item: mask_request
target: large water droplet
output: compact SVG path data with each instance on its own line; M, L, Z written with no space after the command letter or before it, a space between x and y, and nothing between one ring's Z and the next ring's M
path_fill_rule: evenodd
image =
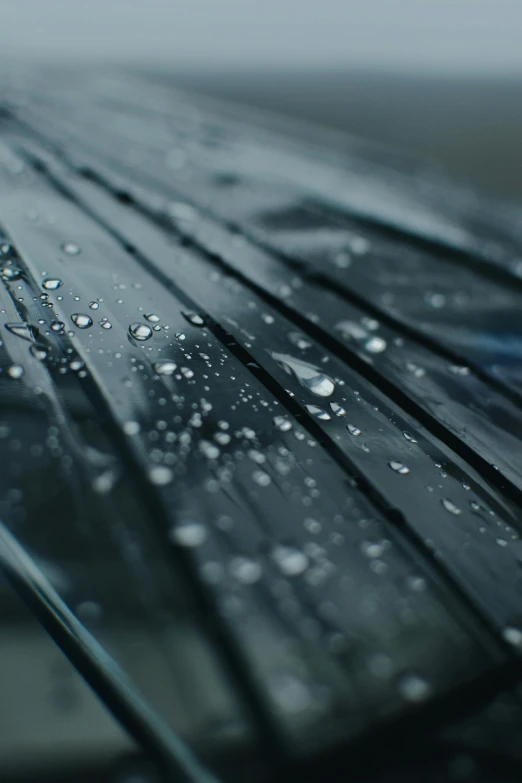
M8 331L14 335L21 338L26 340L32 342L34 338L33 332L30 326L22 322L23 323L6 323L5 326Z
M85 329L90 327L93 323L92 319L89 315L77 313L71 314L71 319L76 326L81 329Z
M155 372L160 375L166 376L170 376L176 371L177 367L176 363L170 360L162 360L164 361L157 362L153 365Z
M397 461L390 461L388 464L391 469L396 472L402 475L406 475L410 472L409 468L401 462Z
M6 282L13 281L19 279L22 275L21 270L11 266L3 268L0 273L1 278Z
M151 313L144 316L149 322L153 323L157 323L160 321L160 317L155 314Z
M51 323L50 327L53 332L59 333L63 332L65 328L65 324L63 322L59 321L55 321Z
M139 341L144 341L149 340L153 333L152 328L142 323L134 323L129 326L129 332L131 336L135 339Z
M322 421L330 421L331 417L329 413L316 405L308 404L305 407L309 414L313 416L313 417Z
M443 498L441 501L441 505L449 512L455 515L459 515L462 513L461 509L457 506L449 499Z
M63 282L59 279L50 278L43 281L42 286L47 290L56 290L62 286Z
M347 424L347 428L352 435L357 436L361 436L361 429L352 424Z
M326 397L331 396L336 388L333 380L311 364L295 358L287 354L275 353L271 353L272 358L289 374L293 374L300 383L311 392L317 396Z
M282 573L287 576L295 576L301 574L307 569L309 561L307 556L301 551L294 547L281 545L273 549L272 556L275 562Z

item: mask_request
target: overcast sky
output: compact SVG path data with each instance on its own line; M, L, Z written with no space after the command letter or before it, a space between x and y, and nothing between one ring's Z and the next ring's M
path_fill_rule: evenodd
M244 67L363 66L428 69L438 71L508 71L522 73L522 0L0 0L0 22L2 55L55 59L93 57L113 60L157 63L191 67Z

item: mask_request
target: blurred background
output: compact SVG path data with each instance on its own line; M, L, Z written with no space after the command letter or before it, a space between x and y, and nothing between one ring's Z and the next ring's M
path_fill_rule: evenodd
M441 163L446 170L486 191L522 200L521 150L522 128L522 2L516 0L272 0L57 0L0 0L3 57L41 60L66 64L70 60L149 67L176 84L337 129L427 157Z

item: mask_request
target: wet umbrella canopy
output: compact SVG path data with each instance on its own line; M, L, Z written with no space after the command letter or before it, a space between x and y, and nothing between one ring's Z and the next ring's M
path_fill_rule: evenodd
M520 224L517 208L479 198L411 159L319 134L315 141L296 140L284 125L174 91L158 79L116 71L35 72L29 69L3 77L0 134L0 449L0 553L6 663L0 671L5 698L0 747L7 779L78 779L83 772L97 779L250 780L337 780L344 774L361 781L518 780L518 734L522 716L518 683L522 645L520 505L522 496L522 432ZM22 687L27 669L33 671L32 702ZM52 635L66 656L53 646L34 618ZM103 703L119 722L121 731L100 707ZM100 703L74 672L81 672Z

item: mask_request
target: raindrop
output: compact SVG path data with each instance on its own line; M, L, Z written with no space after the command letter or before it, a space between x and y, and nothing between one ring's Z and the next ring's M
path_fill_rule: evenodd
M181 546L190 548L199 546L207 539L207 530L200 522L192 521L188 521L172 528L169 535L171 541Z
M357 323L356 322L344 320L336 324L335 329L340 331L345 339L353 338L351 339L361 340L367 338L368 334L367 330Z
M334 414L338 417L342 417L346 416L346 410L339 404L335 402L331 402L330 407Z
M443 498L441 501L441 505L449 512L455 515L459 515L462 513L461 509L457 506L449 499Z
M183 312L182 310L182 314L188 322L195 326L204 326L205 323L203 318L199 314L192 312Z
M40 361L44 360L48 355L46 349L36 344L32 344L29 348L30 352L33 356L35 358Z
M252 584L258 581L262 574L262 569L260 564L251 558L239 556L232 559L229 566L230 573L235 579L243 584Z
M32 342L34 338L33 333L30 326L24 323L6 323L5 326L8 331L14 335L21 338Z
M301 574L307 569L309 562L308 557L301 551L294 547L280 545L273 550L272 557L282 573L286 576L295 576Z
M402 475L409 474L410 470L407 466L402 463L398 461L390 461L388 464L391 469L396 472Z
M144 341L149 340L153 333L152 329L148 326L144 324L140 323L134 323L129 326L129 332L131 336L135 339L139 341Z
M466 376L470 375L470 368L466 366L456 365L450 365L450 371L455 374L462 376Z
M62 321L56 321L51 323L50 327L53 332L63 332L65 325Z
M92 319L89 315L77 313L71 314L71 319L76 326L81 329L85 329L90 327L93 323Z
M269 314L262 314L262 319L266 324L270 325L274 323L274 319L275 320L273 316Z
M163 360L165 361L156 362L153 366L155 372L159 375L168 376L172 375L176 371L177 367L176 363L170 360Z
M409 442L413 443L417 443L417 441L409 432L405 431L403 433L404 438Z
M71 242L67 242L62 245L62 250L67 254L72 256L77 255L81 253L81 248L77 245Z
M150 481L154 484L158 486L163 486L168 484L172 481L173 477L173 472L169 467L162 465L155 465L150 468L148 473Z
M104 319L99 322L99 323L102 328L107 330L112 328L112 323L106 319Z
M209 459L214 460L218 458L220 454L219 448L214 444L206 440L202 440L199 444L199 449L203 455Z
M504 640L515 647L522 648L522 630L512 626L508 626L503 628L502 632L502 636Z
M310 364L287 354L271 353L272 358L289 374L293 374L300 383L311 392L317 396L326 397L331 396L335 389L335 385L332 379Z
M327 421L331 420L330 414L321 408L315 405L307 404L305 407L309 414L313 416L313 417L322 421Z
M76 372L77 371L81 370L84 366L84 362L82 360L76 359L72 361L71 361L69 365L70 369Z
M269 474L261 470L256 470L252 475L253 480L260 486L265 487L271 485L271 478Z
M382 338L376 336L372 336L365 344L365 347L369 352L374 353L378 353L382 352L386 349L387 345L386 341Z
M99 303L96 301L91 301L89 305L89 308L93 310L97 310L99 307Z
M2 279L6 282L13 281L19 279L22 275L22 271L13 267L9 266L10 267L4 267L1 271L1 275Z
M425 297L425 301L431 306L438 309L444 307L446 300L445 295L438 293L428 293Z
M140 430L140 426L138 422L130 420L123 424L123 430L126 435L133 436L138 434Z
M347 428L351 434L355 436L360 436L361 434L361 430L353 424L349 424L348 423Z
M301 350L305 350L311 347L311 344L304 336L297 332L290 332L288 335L289 340Z
M401 695L408 701L416 703L421 702L428 698L430 695L432 690L430 684L421 676L414 674L408 674L400 677L398 684L398 689Z
M63 282L59 279L50 278L43 281L42 286L47 290L56 290L62 286Z
M292 429L292 422L288 418L284 416L279 415L274 417L273 421L276 427L281 431L286 432Z
M214 438L215 439L217 443L224 446L229 444L231 440L231 436L227 433L223 432L219 432L215 433Z
M160 317L157 315L152 313L150 314L145 315L146 320L147 320L152 323L156 324L160 321Z
M20 379L24 374L24 369L21 365L17 364L13 364L8 368L7 373L11 378L16 379Z

